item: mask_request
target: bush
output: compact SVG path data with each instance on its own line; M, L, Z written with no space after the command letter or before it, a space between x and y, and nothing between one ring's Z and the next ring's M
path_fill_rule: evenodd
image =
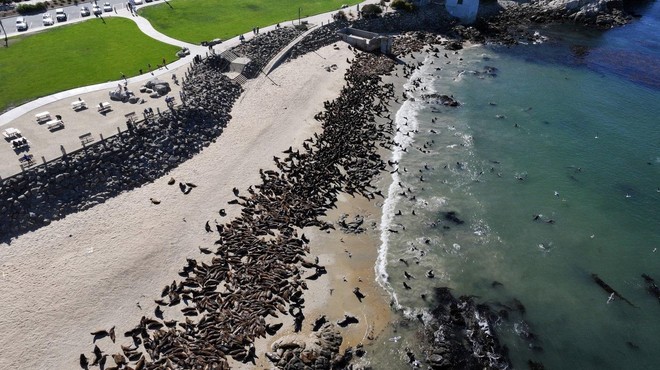
M381 7L375 4L367 4L362 7L362 15L366 18L370 18L377 17L380 13L381 15L382 11Z
M47 10L48 6L48 2L37 2L39 3L31 4L21 4L17 6L16 11L20 14L31 14L43 12Z
M414 5L411 3L405 0L393 0L391 4L392 9L400 10L404 10L410 12L414 11Z
M343 10L339 10L338 12L333 15L334 20L337 21L345 21L348 19L344 11Z

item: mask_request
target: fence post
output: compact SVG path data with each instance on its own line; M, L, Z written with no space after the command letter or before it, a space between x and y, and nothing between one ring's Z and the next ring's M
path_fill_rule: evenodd
M60 145L60 148L63 156L66 156L66 151L63 145ZM83 142L83 147L85 146Z
M47 161L46 162L45 156L43 156L41 157L44 165L46 165Z

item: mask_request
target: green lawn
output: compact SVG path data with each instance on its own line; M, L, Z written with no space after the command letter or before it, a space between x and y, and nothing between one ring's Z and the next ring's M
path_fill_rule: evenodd
M139 14L149 20L156 30L171 37L198 45L202 41L217 38L228 39L243 33L250 32L253 27L262 27L298 18L298 8L301 8L302 17L318 14L339 9L344 4L352 5L362 2L357 0L213 0L169 0L171 7L166 4L145 7L139 10Z
M8 48L0 47L0 112L42 96L78 87L120 79L123 72L127 77L138 75L140 68L146 72L148 63L154 66L161 64L164 57L168 63L178 58L174 55L179 48L156 41L143 34L131 20L116 17L107 17L104 24L100 19L91 19L84 22L56 28L36 34L12 37Z

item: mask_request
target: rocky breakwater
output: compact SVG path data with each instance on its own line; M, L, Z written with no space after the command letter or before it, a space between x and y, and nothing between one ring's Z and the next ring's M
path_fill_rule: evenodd
M121 193L155 180L199 152L217 138L230 119L229 113L235 101L242 91L240 86L227 79L216 66L218 57L212 57L193 65L183 82L182 105L135 125L130 125L128 130L44 165L30 169L14 177L3 180L0 186L0 211L3 217L0 227L0 240L9 242L11 238L46 225L69 214L87 209Z
M303 32L293 27L281 27L264 34L259 34L255 37L239 45L232 49L236 54L247 56L251 61L246 67L243 73L247 78L253 78L257 76L263 67L285 47Z
M552 20L553 15L572 20L581 23L589 24L607 28L626 24L632 19L624 10L624 0L540 0L535 4L540 13L531 16L531 20L537 22L542 22L546 21L545 14L549 14Z
M379 144L386 146L392 130L392 121L382 118L394 93L393 84L384 84L374 70L392 69L394 62L388 58L366 54L357 54L345 76L346 84L337 99L325 102L325 110L315 116L322 126L321 132L306 140L301 148L290 148L274 158L274 169L260 169L261 182L243 191L233 188L235 198L228 204L240 207L240 216L226 223L207 222L206 231L218 233L214 248L203 247L199 250L205 254L198 259L188 259L179 273L179 279L165 286L152 307L141 307L153 311L125 332L121 347L107 341L98 342L108 353L96 346L93 352L80 354L80 365L84 368L97 364L110 353L116 366L140 369L227 369L233 360L253 364L257 355L254 340L260 337L273 336L286 324L298 333L305 323L305 291L308 279L318 278L326 272L316 259L308 258L310 240L303 233L305 228L334 229L334 225L321 219L334 206L340 193L364 196L371 199L381 195L370 182L387 167L379 155ZM316 369L329 369L341 341L330 325L319 334L327 343L312 353L281 344L270 356L277 366L284 368L306 368L302 367L287 367L294 357ZM355 321L345 320L336 325L345 326Z
M533 30L530 26L537 24L566 23L575 23L594 28L605 29L625 25L634 18L625 10L634 0L537 0L528 2L499 0L501 1L486 3L480 10L479 17L473 26L467 27L460 25L454 26L454 33L464 39L480 43L491 41L512 44L537 41Z

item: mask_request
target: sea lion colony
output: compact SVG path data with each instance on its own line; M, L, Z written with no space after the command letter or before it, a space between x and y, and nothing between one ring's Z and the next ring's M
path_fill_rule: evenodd
M275 334L281 325L268 325L268 316L292 315L295 327L298 331L305 320L302 309L304 305L303 291L306 287L305 270L324 271L323 267L306 259L309 241L300 230L313 225L323 230L334 228L332 224L319 220L329 208L334 207L340 192L376 198L375 188L369 182L386 167L378 153L378 143L385 145L391 129L392 120L376 119L387 110L388 101L393 97L393 85L382 83L381 78L369 71L393 67L394 62L388 58L358 53L345 77L346 84L337 100L325 102L325 111L316 116L324 131L306 140L301 150L290 148L274 160L278 170L260 170L262 184L247 188L246 195L234 188L235 199L228 203L242 206L240 216L228 223L214 225L218 234L217 249L210 261L189 259L180 273L183 280L174 282L163 289L154 318L144 316L135 327L123 334L133 342L113 357L117 368L152 369L227 369L229 357L242 362L254 361L255 351L253 344L255 338ZM86 354L81 355L80 363L83 368L99 362L104 354L97 349L88 363ZM168 309L181 303L184 321L170 320Z

